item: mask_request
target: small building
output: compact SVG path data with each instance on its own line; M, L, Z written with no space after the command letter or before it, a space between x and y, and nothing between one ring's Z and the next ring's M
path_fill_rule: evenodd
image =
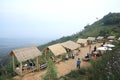
M47 54L46 53L48 52L52 52L54 56L49 56L52 57L53 61L58 62L62 59L58 58L57 57L57 56L62 55L66 53L67 53L65 49L62 45L58 43L59 44L56 44L49 46L43 50L43 53Z
M87 38L88 40L88 44L90 44L94 43L96 38L94 37L89 37Z
M80 45L70 40L68 41L67 41L63 43L60 44L68 51L66 52L69 52L78 53L79 51Z
M13 72L14 71L19 75L23 75L37 69L38 71L39 69L39 60L38 59L41 54L42 56L42 54L37 47L33 46L31 47L22 48L18 49L15 49L10 52L10 56L12 57L13 68ZM34 68L32 69L28 69L27 70L28 66L27 67L23 67L23 63L28 60L32 60L30 59L36 59L36 63ZM16 71L15 66L15 60L17 60L18 61L20 65L19 66L19 71Z
M104 37L102 36L98 36L97 39L98 42L103 42L104 41Z
M83 47L88 45L88 39L83 39L79 38L77 41L77 43L79 43L82 47L83 45Z
M107 38L108 40L112 40L116 39L116 36L108 36Z
M58 44L53 44L55 45L48 46L48 50L51 52L56 56L61 55L65 53L66 53L66 51L62 45Z

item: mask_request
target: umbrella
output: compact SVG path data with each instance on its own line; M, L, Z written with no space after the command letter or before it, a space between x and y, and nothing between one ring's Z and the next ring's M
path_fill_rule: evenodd
M106 47L115 47L115 45L111 44L106 44L102 46Z
M98 50L107 50L107 47L100 47L98 48L96 49Z
M105 50L103 51L109 50L113 50L110 48L104 47L100 47L96 49L99 50Z

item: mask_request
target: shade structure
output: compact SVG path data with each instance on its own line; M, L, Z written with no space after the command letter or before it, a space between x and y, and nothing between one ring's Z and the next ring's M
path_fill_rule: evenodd
M100 47L98 48L96 49L98 50L102 50L104 51L109 50L113 50L110 48L104 47Z
M74 50L79 48L80 46L80 45L70 40L71 41L68 41L60 44L62 45L62 46L71 50Z
M102 46L109 47L115 47L115 45L111 44L106 44Z
M11 51L10 56L12 57L13 67L13 71L14 71L19 75L21 76L28 73L33 71L37 69L38 71L39 67L39 60L38 59L41 54L42 56L42 54L37 47L33 46L29 47L22 48L16 49L15 49ZM31 59L36 59L36 65L35 63L36 67L35 65L34 68L29 69L25 69L24 65L23 67L23 62L28 61L26 60L30 60ZM19 66L19 70L17 69L15 69L15 62L14 55L20 64Z
M80 39L80 37L77 41L77 43L87 44L88 39Z
M105 38L103 36L99 36L98 35L97 40L101 40Z
M48 46L49 50L56 56L61 55L65 53L66 53L66 51L62 45L58 44L53 44L55 45Z
M108 39L115 39L115 36L109 36Z
M88 40L93 41L95 40L95 37L88 37Z
M37 47L33 46L31 47L22 48L18 49L12 50L10 54L11 56L14 55L15 55L15 56L19 62L22 62L27 60L32 59L38 56L42 55L42 54Z

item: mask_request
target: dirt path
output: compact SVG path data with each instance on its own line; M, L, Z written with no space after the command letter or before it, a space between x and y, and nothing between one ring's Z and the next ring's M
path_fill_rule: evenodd
M76 66L76 62L78 58L78 57L82 59L85 55L87 52L88 54L89 48L88 46L85 47L79 49L81 50L79 54L79 55L74 58L76 59L69 59L68 61L62 62L59 63L55 65L57 67L58 77L64 76L65 75L71 72L71 70L73 70L77 69ZM43 75L46 73L46 70L44 70L42 71L36 72L27 74L23 77L21 78L18 76L17 76L13 79L18 80L22 80L20 79L25 80L42 80L41 77ZM81 67L86 68L90 66L92 65L88 62L83 62L81 59ZM95 45L97 47L100 46L101 43L99 43L91 45L91 49L92 51Z

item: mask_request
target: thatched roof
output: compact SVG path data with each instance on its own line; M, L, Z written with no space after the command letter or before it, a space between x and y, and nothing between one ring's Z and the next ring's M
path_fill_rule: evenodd
M86 44L87 43L87 39L80 39L80 37L77 41L77 43L81 43Z
M48 47L55 56L56 56L66 53L66 51L62 45L58 44L53 44L55 45L48 46Z
M95 39L95 37L88 37L88 40L94 41Z
M74 50L80 47L80 45L72 41L68 41L60 44L62 45L62 46L71 50Z
M104 39L104 37L102 36L98 36L97 39L100 40Z
M40 55L42 55L38 48L34 46L33 47L29 47L23 48L12 50L10 54L11 56L15 55L18 61L21 62L31 59L32 59Z
M115 36L109 36L108 39L115 39Z

